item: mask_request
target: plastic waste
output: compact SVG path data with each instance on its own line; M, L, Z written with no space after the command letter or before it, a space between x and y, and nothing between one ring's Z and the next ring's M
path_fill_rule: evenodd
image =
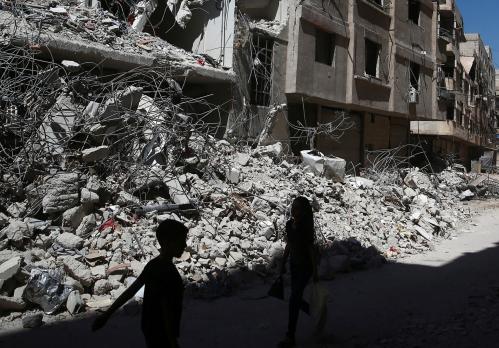
M61 269L32 269L31 271L29 280L23 293L23 298L31 303L38 304L46 314L52 314L65 304L70 293L73 290L70 286L63 284L64 280L64 271Z
M323 285L318 282L312 284L311 290L310 303L310 314L312 319L314 323L315 330L318 334L323 330L327 321L327 305L329 294L327 288Z

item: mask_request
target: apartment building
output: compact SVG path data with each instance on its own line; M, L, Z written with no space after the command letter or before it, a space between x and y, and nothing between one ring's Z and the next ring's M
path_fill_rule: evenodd
M411 130L413 141L419 141L424 140L435 153L447 159L460 161L470 167L470 160L477 160L492 144L495 86L493 57L491 49L485 46L479 34L467 34L464 30L464 22L461 14L454 0L440 0L434 2L437 15L436 20L437 28L435 41L437 64L435 80L436 97L433 106L434 120L417 120L411 122Z
M287 105L279 111L280 116L274 118L276 125L271 137L276 140L289 137L292 150L296 152L312 146L326 154L342 157L356 164L365 164L369 151L394 147L409 143L410 120L432 118L433 91L432 86L436 59L432 36L435 29L434 6L431 0L411 1L359 0L325 2L318 0L294 1L262 1L242 1L240 7L245 15L251 19L250 30L254 52L249 61L260 63L265 60L267 68L253 66L251 72L241 64L236 68L238 76L258 75L259 70L265 70L257 84L251 77L250 91L245 91L246 97L260 116L252 118L250 129L257 130L273 105ZM338 117L347 116L350 127L339 140L326 131L317 133L312 140L308 136L314 127L325 127L336 124ZM259 19L269 20L282 28L277 34L263 28ZM248 56L245 52L235 59L236 64ZM242 41L236 37L236 44ZM270 53L262 56L263 51Z

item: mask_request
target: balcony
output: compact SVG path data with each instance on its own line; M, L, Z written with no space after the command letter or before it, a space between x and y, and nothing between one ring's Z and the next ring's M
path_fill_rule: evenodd
M454 101L456 96L454 91L444 88L439 88L438 91L438 98L441 100L445 100L451 102L449 101Z
M438 32L439 39L445 40L446 41L450 43L454 41L454 35L453 30L451 30L441 27L439 27Z
M475 145L479 146L482 145L481 136L476 134L473 134L459 125L454 121L411 121L411 133L425 136L434 136L447 137L450 139L457 139L467 143L471 145Z

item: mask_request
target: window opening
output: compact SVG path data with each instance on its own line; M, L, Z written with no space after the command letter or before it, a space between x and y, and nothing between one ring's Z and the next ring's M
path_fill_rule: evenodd
M335 48L335 36L332 34L323 31L319 29L316 29L316 34L315 57L315 61L324 64L331 66L334 64Z
M409 20L418 25L420 24L420 4L418 0L409 0L408 13Z
M419 90L420 88L420 65L416 63L412 62L410 62L410 67L409 71L410 75L410 84L414 89Z
M380 45L368 39L365 39L365 73L370 76L379 77L380 73L379 69L380 61Z

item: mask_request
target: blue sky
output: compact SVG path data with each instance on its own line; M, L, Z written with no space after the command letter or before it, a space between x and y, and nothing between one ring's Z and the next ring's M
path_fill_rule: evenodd
M457 4L464 18L464 28L465 32L476 32L480 33L486 45L492 46L493 50L493 56L496 66L498 66L499 60L499 0L457 0Z

